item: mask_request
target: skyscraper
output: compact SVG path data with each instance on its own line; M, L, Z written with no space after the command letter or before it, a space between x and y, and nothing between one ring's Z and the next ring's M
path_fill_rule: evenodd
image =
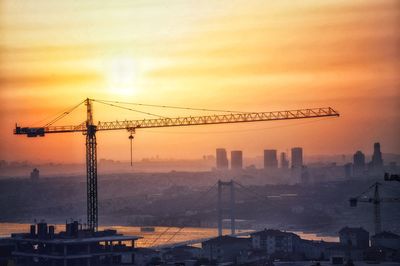
M353 156L353 172L354 176L360 176L364 174L365 168L365 156L361 151L357 151Z
M346 163L344 166L345 179L346 178L351 178L352 176L352 171L353 165L350 163Z
M374 143L374 151L372 157L372 167L374 172L377 173L382 172L383 170L383 163L382 154L380 150L380 143L378 142L376 143Z
M301 169L303 165L303 149L300 147L295 147L291 149L291 160L292 162L291 167L294 168L299 168Z
M276 150L264 150L264 168L276 168L278 167L277 152Z
M234 151L231 151L231 169L238 170L238 169L242 169L243 165L243 156L242 151L238 150Z
M216 168L219 169L228 169L229 163L227 157L227 153L225 149L223 148L220 148L216 149Z
M284 152L283 151L280 155L280 167L283 169L288 169L289 167L289 162L286 156L286 153Z
M40 175L39 173L41 172L36 168L34 168L30 175L31 180L38 180Z
M310 178L309 174L308 169L306 166L302 166L301 173L301 183L305 184L310 183Z

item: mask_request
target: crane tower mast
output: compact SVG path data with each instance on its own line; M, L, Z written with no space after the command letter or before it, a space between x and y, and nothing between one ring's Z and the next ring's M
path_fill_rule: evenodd
M97 230L98 224L98 213L97 180L97 150L96 131L96 127L93 123L92 102L87 98L85 103L87 107L86 136L86 164L87 186L87 221L88 227L92 229Z

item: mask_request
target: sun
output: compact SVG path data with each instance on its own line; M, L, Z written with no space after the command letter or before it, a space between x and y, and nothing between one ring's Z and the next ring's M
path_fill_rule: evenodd
M123 56L111 58L107 72L108 89L111 94L126 95L131 95L135 94L138 90L138 85L139 71L138 66L132 58Z

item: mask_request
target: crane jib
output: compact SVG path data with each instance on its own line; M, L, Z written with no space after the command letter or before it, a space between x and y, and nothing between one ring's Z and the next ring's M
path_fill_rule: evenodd
M117 130L135 128L152 128L201 125L222 124L234 123L253 122L285 120L311 118L315 118L339 116L339 113L329 107L327 108L323 108L305 109L285 111L250 113L243 113L216 115L198 116L167 118L132 120L105 122L98 122L98 126L92 125L94 127L88 130L93 131ZM59 133L78 132L87 133L88 129L86 123L82 123L78 125L58 126L30 127L20 127L17 124L13 134L20 135L25 135L28 137L42 137L48 133Z

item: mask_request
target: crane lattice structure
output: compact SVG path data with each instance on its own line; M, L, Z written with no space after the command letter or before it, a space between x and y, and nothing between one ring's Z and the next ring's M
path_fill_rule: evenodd
M374 206L374 228L375 234L377 234L381 232L381 209L380 204L385 202L388 203L400 203L400 197L381 197L379 192L379 188L382 184L378 182L375 182L374 184L370 186L367 190L358 196L356 197L350 198L350 206L352 207L356 207L358 202L367 203L372 203ZM373 190L374 194L373 197L369 197L365 195L372 190Z
M339 116L339 113L330 107L306 109L265 112L245 112L223 111L231 113L218 115L190 116L171 118L159 116L153 119L129 120L93 123L93 110L92 106L93 102L97 102L146 114L151 114L111 104L107 101L96 100L87 98L84 101L86 108L87 117L85 122L77 125L53 126L52 124L69 114L71 110L69 110L49 123L42 127L22 127L17 125L13 133L17 135L25 135L28 137L42 137L47 134L60 133L69 133L80 132L86 135L86 162L87 184L87 223L89 228L96 231L98 226L98 206L97 183L97 151L96 132L100 131L121 130L128 130L132 135L139 129L192 126L197 125L209 125L254 122L302 119L312 118L333 117ZM197 110L211 110L163 106L157 106L162 107ZM146 105L150 107L156 105ZM76 105L72 110L77 107Z

